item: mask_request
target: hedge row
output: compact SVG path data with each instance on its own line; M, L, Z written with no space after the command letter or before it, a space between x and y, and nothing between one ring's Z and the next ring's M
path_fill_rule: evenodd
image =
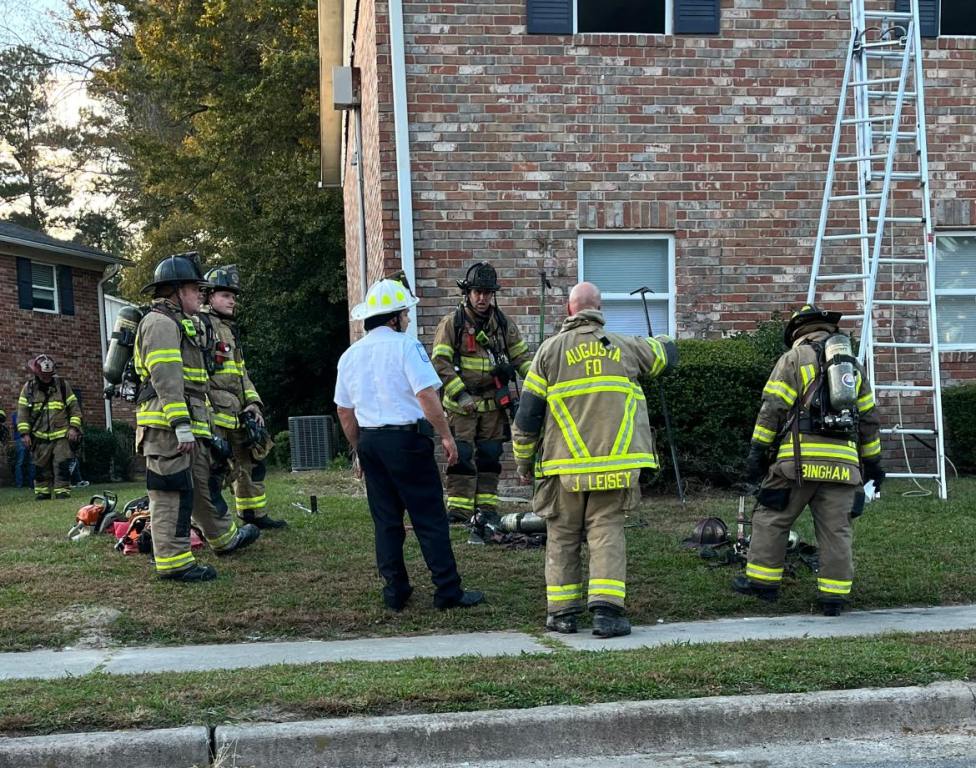
M942 394L944 425L947 443L946 452L960 474L976 474L976 384L966 384L945 389Z

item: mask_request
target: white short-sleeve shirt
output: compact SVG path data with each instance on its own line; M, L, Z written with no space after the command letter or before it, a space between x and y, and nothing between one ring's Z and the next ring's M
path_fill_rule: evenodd
M411 424L423 417L423 411L415 394L429 387L440 388L441 382L422 343L407 334L397 332L387 326L381 326L372 330L343 353L339 361L334 401L338 406L354 409L359 427L371 427Z

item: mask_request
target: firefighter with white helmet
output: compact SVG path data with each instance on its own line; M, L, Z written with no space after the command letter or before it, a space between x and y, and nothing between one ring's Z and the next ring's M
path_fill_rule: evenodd
M817 580L819 599L824 615L835 616L846 606L853 582L851 519L861 513L864 502L863 483L873 480L878 488L886 475L882 467L879 423L874 397L864 369L852 355L849 336L838 332L841 313L806 305L792 315L783 335L788 350L780 357L764 388L762 405L755 424L747 466L749 483L760 484L745 575L733 579L732 590L772 602L778 598L791 526L808 504L814 519L820 555L820 567Z
M55 373L56 362L50 355L40 354L30 360L27 366L32 375L25 383L18 398L17 427L23 445L31 451L36 469L35 484L35 500L70 497L70 463L73 457L72 446L80 443L81 437L82 416L78 399L65 379Z
M408 513L435 588L434 603L437 608L469 607L484 601L481 592L463 590L452 551L441 486L431 438L437 434L449 465L456 463L459 452L438 399L440 381L422 344L404 333L409 323L409 309L419 302L401 281L384 279L371 286L364 302L352 308L351 319L363 321L366 335L344 352L339 362L335 396L340 424L354 454L359 474L365 478L368 502L374 525L377 567L384 582L383 601L393 611L403 610L413 591L403 558L404 510Z

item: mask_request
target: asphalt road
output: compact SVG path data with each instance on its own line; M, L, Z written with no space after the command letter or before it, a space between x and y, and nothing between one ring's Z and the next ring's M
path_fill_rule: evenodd
M974 768L976 764L976 732L955 732L940 734L910 735L881 740L825 741L812 744L777 744L719 751L702 750L693 754L669 754L663 753L619 756L610 758L568 758L548 760L485 762L470 762L428 767L433 768L652 768L789 768Z

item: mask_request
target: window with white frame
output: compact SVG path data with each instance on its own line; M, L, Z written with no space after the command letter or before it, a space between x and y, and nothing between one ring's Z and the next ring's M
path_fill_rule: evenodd
M632 291L646 286L654 292L646 294L653 333L674 335L675 326L674 289L674 237L666 234L641 234L625 235L595 234L579 236L579 279L594 283L601 290L603 312L608 330L622 334L647 335L647 323L640 294L631 295Z
M671 3L667 0L576 0L576 33L663 34L669 32L669 13Z
M940 347L945 350L976 349L976 232L938 234L936 238L936 254L935 285L938 331Z
M57 274L56 268L52 265L31 261L31 268L32 296L33 309L38 311L55 313L59 312L58 305Z

